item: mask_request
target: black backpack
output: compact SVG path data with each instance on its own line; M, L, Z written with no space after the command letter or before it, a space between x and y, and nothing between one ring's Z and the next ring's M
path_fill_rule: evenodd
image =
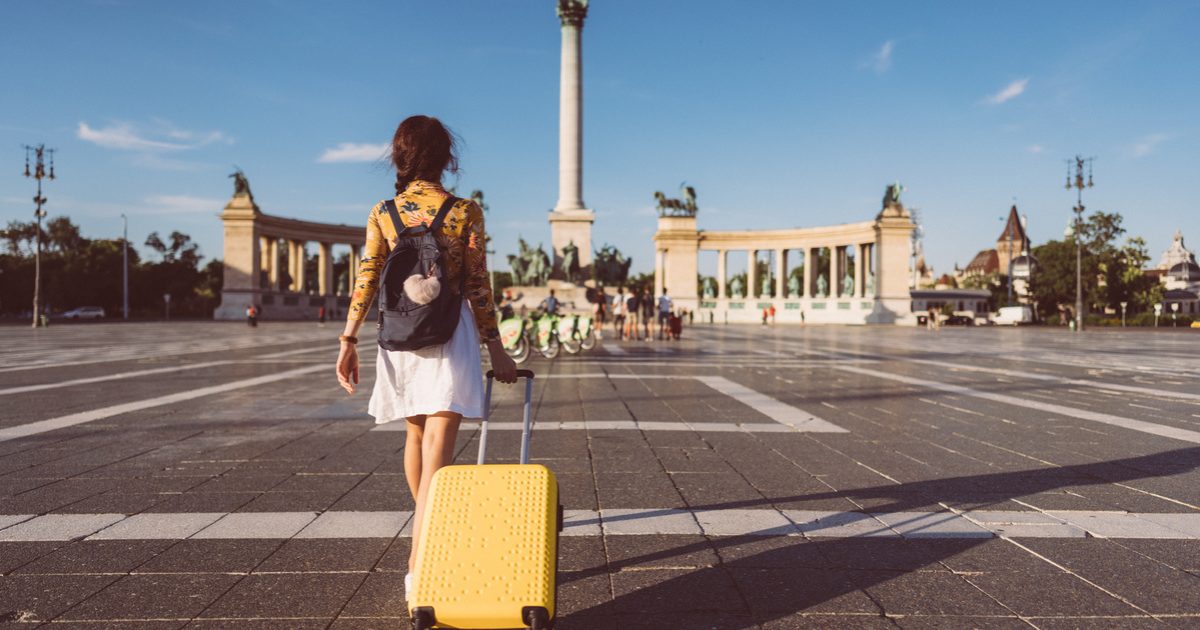
M384 202L384 207L390 216L397 233L396 243L386 259L379 283L379 344L381 348L394 351L413 351L447 342L452 336L459 322L466 274L464 270L458 287L450 287L445 284L447 256L435 237L441 228L448 213L458 198L451 196L445 201L431 224L405 227L401 220L394 201L390 199ZM415 301L405 292L405 282L412 275L435 277L441 284L440 292L429 302L423 304Z

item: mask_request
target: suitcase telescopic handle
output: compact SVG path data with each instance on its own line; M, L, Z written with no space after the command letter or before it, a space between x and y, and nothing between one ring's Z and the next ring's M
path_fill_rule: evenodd
M524 396L522 437L520 453L520 464L528 464L529 448L532 426L531 413L532 388L534 376L533 371L525 369L517 369L517 377L526 379ZM492 388L494 380L494 370L488 370L486 374L486 389L479 450L476 464L484 465L487 442L488 423L490 412Z

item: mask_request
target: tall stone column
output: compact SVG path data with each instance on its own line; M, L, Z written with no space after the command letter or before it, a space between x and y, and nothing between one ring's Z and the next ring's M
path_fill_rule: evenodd
M751 299L757 298L758 289L756 279L756 262L756 250L752 249L747 249L747 267L746 298Z
M829 282L829 298L835 298L840 297L841 291L841 284L840 279L843 272L839 264L839 246L833 245L829 247L830 253Z
M214 315L218 319L235 319L243 317L247 306L257 303L261 284L259 270L262 263L260 222L262 215L247 191L243 194L235 194L225 207L221 217L224 235L224 264L221 302Z
M727 298L726 290L727 280L727 250L718 250L718 262L717 279L718 287L717 298Z
M582 83L581 34L588 7L588 0L558 0L557 11L561 21L562 37L560 88L560 126L559 199L549 218L554 262L556 269L562 260L562 248L572 243L579 248L579 264L584 267L592 263L591 227L594 221L594 212L585 207L582 197Z
M296 271L294 275L295 281L294 290L299 293L306 293L306 242L297 240L295 244L296 258L295 265Z
M350 285L348 288L350 294L353 294L360 264L360 258L361 250L360 246L352 244L349 262L349 273Z
M260 251L259 275L254 280L254 285L261 290L270 290L270 285L269 276L271 267L270 260L270 239L266 236L260 236L259 253ZM268 278L263 278L263 272L266 272Z
M332 244L323 242L319 243L318 258L318 295L325 296L332 294L333 278Z
M855 286L854 297L862 297L865 292L865 282L866 274L865 270L867 263L866 244L858 244L856 253L855 280Z
M281 275L279 273L279 260L280 256L279 247L279 238L272 237L269 243L269 279L270 291L275 292L280 290Z
M656 297L663 294L663 289L665 285L665 270L666 252L660 249L655 251L655 273L653 291Z
M786 280L785 276L786 270L786 250L781 249L775 251L775 265L776 289L773 297L778 298L782 298L786 297Z
M811 247L806 247L804 250L803 293L805 297L811 298L815 293L813 285L814 280L813 271L815 262L818 258L813 254L817 251Z

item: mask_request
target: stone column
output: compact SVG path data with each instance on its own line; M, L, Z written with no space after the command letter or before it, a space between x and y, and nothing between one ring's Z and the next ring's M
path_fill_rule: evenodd
M297 240L295 245L296 255L296 260L295 265L296 269L295 278L295 286L294 290L299 293L306 293L306 242Z
M866 244L858 244L856 254L855 288L854 297L861 297L865 294L866 262Z
M581 34L588 7L586 0L558 0L557 11L561 21L562 41L560 75L560 129L559 198L550 216L553 263L557 269L561 261L563 247L573 242L579 249L579 264L584 267L592 263L591 227L594 220L594 213L585 207L582 197L582 83Z
M748 300L757 299L758 288L756 285L756 255L757 251L753 249L747 249L747 271L746 296Z
M915 317L912 313L908 271L912 232L915 226L908 211L897 205L885 209L876 217L875 230L876 288L877 302L868 321L872 323L915 323Z
M249 194L236 194L225 207L221 216L224 239L224 252L223 285L220 304L214 312L215 319L239 319L243 317L248 306L257 302L261 283L259 271L262 263L260 221L261 215Z
M270 257L270 238L266 236L260 236L260 245L259 243L260 259L259 268L260 272L255 280L255 285L261 290L270 290L270 284L269 275L272 267ZM268 276L265 280L262 277L264 270Z
M810 246L805 248L803 279L803 295L811 299L815 293L813 284L814 280L813 270L817 258L814 254L818 251Z
M785 273L786 273L786 250L782 249L775 251L775 264L776 290L773 297L778 298L785 298L787 293Z
M666 270L665 266L666 256L666 251L661 249L655 251L655 276L653 289L655 297L662 295L665 282L665 278Z
M275 237L271 237L269 244L269 259L270 263L269 270L269 286L270 291L275 292L281 290L280 284L281 276L279 273L279 260L280 256L279 247L279 239Z
M353 295L356 280L358 275L360 260L361 249L359 245L352 244L350 245L351 251L349 262L349 279L350 285L348 288L349 294Z
M829 246L830 254L829 281L829 298L835 298L839 297L841 292L840 279L842 272L839 265L839 246L835 245Z
M333 276L332 245L329 243L319 243L318 258L318 295L325 296L332 294Z
M728 297L726 293L727 275L726 260L727 254L727 250L718 250L718 260L717 281L718 285L717 298L724 298Z

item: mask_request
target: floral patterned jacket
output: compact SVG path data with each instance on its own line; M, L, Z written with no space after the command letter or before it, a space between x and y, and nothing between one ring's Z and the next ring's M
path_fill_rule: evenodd
M446 283L456 287L465 273L465 297L471 307L481 341L499 338L492 290L487 269L484 221L481 208L471 199L461 199L452 207L437 238L445 250L447 258ZM354 285L348 318L360 321L365 319L377 292L383 266L397 233L382 202L373 207L368 218L366 240ZM431 223L449 194L439 183L415 179L394 200L405 227Z

